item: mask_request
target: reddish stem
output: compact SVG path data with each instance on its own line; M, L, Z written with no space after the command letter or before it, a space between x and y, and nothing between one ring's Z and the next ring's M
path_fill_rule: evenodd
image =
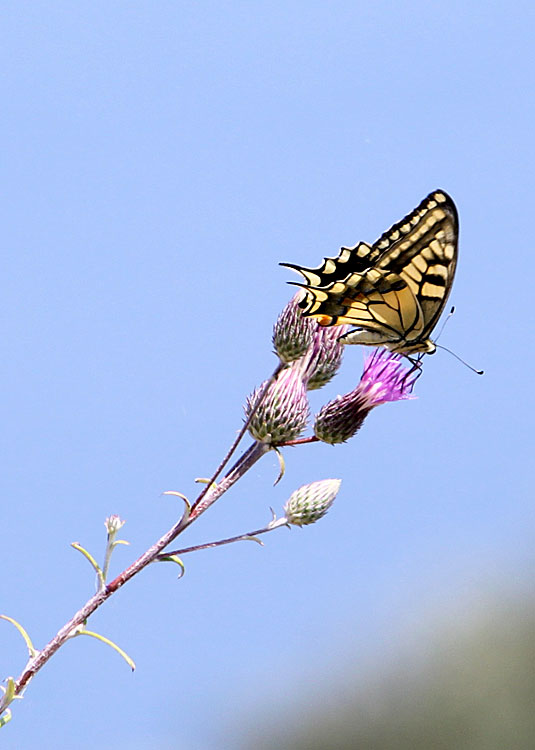
M310 443L314 442L318 442L320 439L315 436L308 437L300 438L297 439L278 444L276 447L278 448L298 445Z

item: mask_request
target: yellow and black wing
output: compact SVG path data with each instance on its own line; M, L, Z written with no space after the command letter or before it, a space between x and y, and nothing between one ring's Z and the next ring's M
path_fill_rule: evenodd
M457 257L458 233L458 216L453 200L443 191L437 190L424 199L417 208L383 234L372 246L360 242L353 248L343 248L337 258L327 258L319 268L311 269L290 265L304 276L306 283L302 285L307 293L303 303L303 315L317 317L321 325L349 324L363 330L344 335L345 343L382 344L393 350L404 353L435 350L429 336L436 324L447 300L453 280Z
M373 264L373 260L379 256L380 252L372 249L371 245L361 242L353 247L341 247L338 257L326 257L321 265L316 268L307 268L295 264L285 263L279 264L298 272L303 275L307 283L304 287L309 286L322 288L328 286L331 282L341 280L353 273L361 272L369 268Z

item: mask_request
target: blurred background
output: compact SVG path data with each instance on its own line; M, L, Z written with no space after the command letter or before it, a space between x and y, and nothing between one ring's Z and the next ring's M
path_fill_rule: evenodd
M4 2L1 15L3 230L2 295L2 574L0 611L21 621L40 648L94 591L93 571L69 543L77 541L102 558L105 517L115 512L127 520L111 569L116 574L164 532L182 510L179 500L160 493L172 489L196 497L195 477L209 476L241 425L244 397L274 369L271 327L292 292L280 260L313 266L345 245L374 240L436 187L452 194L461 219L460 259L451 299L457 310L440 341L487 373L480 379L443 351L428 359L412 400L375 409L358 435L343 446L309 445L285 451L286 476L274 489L278 460L270 453L182 538L189 545L249 531L265 524L297 486L317 479L341 477L341 493L326 518L308 529L279 530L265 538L265 547L242 543L188 556L182 581L173 565L153 566L122 589L91 620L91 628L118 642L138 663L134 675L115 652L87 637L67 644L34 680L1 737L8 750L67 747L190 750L281 748L522 750L533 747L534 647L532 439L534 410L530 384L532 370L533 187L532 4L525 2L426 3L284 2ZM359 382L364 352L352 346L335 381L312 397L312 411ZM24 643L13 627L0 621L0 677L20 674L26 658Z

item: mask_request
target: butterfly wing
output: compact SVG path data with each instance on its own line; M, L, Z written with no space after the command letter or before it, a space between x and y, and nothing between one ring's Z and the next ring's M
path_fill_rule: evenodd
M458 220L455 206L451 198L442 191L435 191L422 201L417 208L383 234L372 246L360 243L353 248L343 248L338 257L326 259L318 269L305 269L294 265L288 266L300 272L307 283L303 285L307 293L303 306L303 314L316 317L321 325L338 325L346 323L365 329L355 333L351 332L344 337L345 343L384 344L396 351L430 351L434 348L428 337L439 318L448 296L454 276L457 254Z
M285 263L279 264L298 272L304 277L307 283L304 287L327 287L334 281L341 280L356 272L360 272L370 267L373 263L373 259L379 256L380 252L376 249L372 254L372 246L364 242L360 242L352 248L342 247L338 256L334 257L326 257L321 265L316 268L306 268L295 264Z
M342 282L334 282L323 288L315 287L306 289L310 294L304 314L315 316L321 325L337 325L346 324L364 329L356 334L351 331L342 338L347 343L378 344L394 344L405 340L410 332L415 339L421 334L424 324L421 308L407 283L399 275L372 268L364 272L352 274ZM368 332L374 333L368 337Z
M383 249L376 266L377 270L397 274L405 281L417 300L423 314L423 327L418 335L418 339L426 339L436 325L446 303L452 286L457 263L459 226L457 210L451 197L442 191L435 191L428 196L412 213L385 233L374 245L372 249Z

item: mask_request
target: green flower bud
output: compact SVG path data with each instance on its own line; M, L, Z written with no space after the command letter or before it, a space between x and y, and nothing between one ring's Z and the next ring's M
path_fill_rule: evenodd
M344 325L333 327L320 326L316 324L316 329L313 344L305 358L305 378L308 390L319 389L328 383L336 374L341 364L344 347L338 340L347 330L350 326Z
M333 503L340 488L341 480L337 479L327 479L306 484L293 492L284 507L285 516L288 523L301 526L314 523L324 516Z
M306 426L309 414L309 407L301 366L296 363L280 372L276 380L269 387L259 406L255 411L248 429L254 439L266 443L276 445L297 438ZM259 396L265 387L265 382L248 397L245 408L246 417L248 417Z
M318 439L331 444L345 442L357 432L371 409L383 403L411 398L415 377L409 377L406 369L402 367L400 357L384 349L379 349L366 359L364 371L357 387L351 392L342 396L338 396L321 408L315 419L314 432Z
M285 307L279 316L273 330L273 342L275 350L282 362L289 363L298 359L306 353L312 343L316 324L311 318L303 317L298 301L305 295L299 291Z

